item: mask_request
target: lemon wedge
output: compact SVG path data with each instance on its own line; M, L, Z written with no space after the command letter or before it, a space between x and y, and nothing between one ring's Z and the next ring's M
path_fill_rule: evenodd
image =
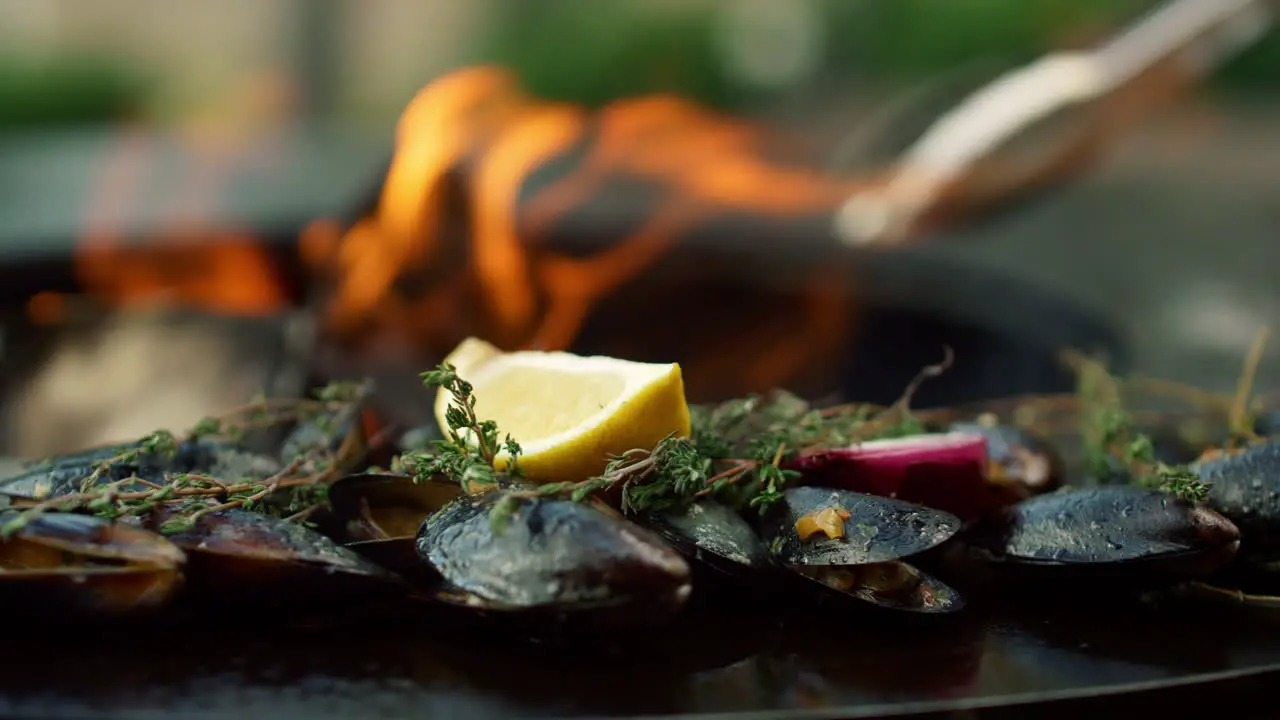
M650 449L669 435L687 437L690 432L690 418L680 365L636 362L601 356L582 356L564 352L521 351L508 353L478 338L467 338L444 361L454 366L458 376L472 385L477 419L496 422L500 437L508 434L520 444L522 452L518 462L526 477L534 482L579 481L601 474L611 457L635 448ZM453 397L443 388L436 395L434 413L441 430L447 432L446 412ZM493 459L498 470L509 466L510 455L503 449Z

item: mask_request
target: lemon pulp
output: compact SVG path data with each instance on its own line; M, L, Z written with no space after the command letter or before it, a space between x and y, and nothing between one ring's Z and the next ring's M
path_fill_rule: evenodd
M478 419L495 421L501 433L510 435L519 442L528 442L566 432L586 422L609 406L625 389L625 380L614 374L597 373L581 374L544 368L528 367L517 373L503 373L484 384L482 393L476 393L476 412Z
M524 351L508 353L484 341L469 337L446 358L461 378L471 384L477 419L496 423L500 438L510 435L522 448L519 463L527 478L536 482L579 481L603 472L611 457L639 448L650 449L668 436L686 437L690 432L690 418L679 364L644 363L599 356L586 357L563 352ZM447 428L447 411L452 396L442 388L436 395L435 414L441 429ZM511 459L505 448L498 448L493 460L496 468L507 468Z

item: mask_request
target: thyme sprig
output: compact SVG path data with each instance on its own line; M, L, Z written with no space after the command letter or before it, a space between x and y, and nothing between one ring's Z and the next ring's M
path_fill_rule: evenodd
M472 385L458 376L456 367L443 362L436 369L419 374L425 387L448 390L452 398L446 410L446 438L435 442L435 451L406 453L398 458L395 469L407 472L422 482L440 475L460 483L464 491L469 493L497 484L498 472L494 462L502 450L507 452L505 475L519 478L522 474L518 462L521 451L520 445L507 434L500 442L496 422L489 420L481 421L476 414Z
M259 399L218 416L203 419L180 437L163 430L150 434L113 455L93 464L78 482L78 491L49 498L13 499L12 506L19 510L0 525L0 538L9 538L38 516L52 512L84 512L110 519L148 515L164 509L166 517L158 529L167 534L190 529L199 518L212 512L234 508L267 513L284 512L289 519L303 520L325 501L327 484L340 475L340 457L351 452L347 442L334 454L325 442L291 459L281 470L266 479L244 478L229 480L196 473L163 472L158 480L138 476L140 466L172 460L182 444L200 439L242 441L248 431L289 422L313 422L328 429L321 433L336 432L331 419L363 402L370 389L365 383L338 382L317 390L313 398ZM118 470L133 467L127 476L103 482ZM126 485L145 489L122 490ZM280 498L279 491L289 491Z
M691 432L688 438L671 434L651 448L634 448L610 459L601 475L581 481L545 483L532 490L508 490L493 506L491 526L502 528L522 497L558 497L581 501L598 494L620 490L622 510L629 514L651 512L712 494L738 508L755 508L762 512L782 498L782 489L800 473L784 466L804 452L819 448L842 446L861 441L920 433L925 428L910 410L910 397L925 380L943 373L954 360L949 347L942 362L924 369L889 409L856 404L816 410L800 398L781 391L747 397L712 406L691 408ZM494 487L500 474L494 463L501 447L510 459L503 473L518 477L519 444L508 435L500 442L497 424L477 418L472 385L458 377L455 368L445 363L420 376L426 387L446 390L451 396L446 414L447 438L436 442L433 451L405 453L395 465L422 483L441 476L459 482L467 492Z
M1090 476L1101 479L1113 477L1119 469L1129 480L1144 486L1164 491L1191 502L1203 502L1212 485L1199 480L1199 474L1185 466L1167 464L1157 458L1153 441L1149 435L1138 430L1132 414L1125 408L1118 383L1101 362L1084 356L1072 355L1070 361L1077 373L1077 387L1083 406L1081 435L1084 446L1086 467Z

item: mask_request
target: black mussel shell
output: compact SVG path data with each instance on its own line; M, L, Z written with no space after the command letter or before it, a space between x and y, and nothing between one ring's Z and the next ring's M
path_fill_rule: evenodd
M287 464L296 460L324 455L336 458L338 463L344 467L349 467L368 452L370 439L365 432L364 415L366 402L352 402L341 409L323 414L318 418L299 423L287 433L280 445L279 455L281 462Z
M1243 536L1240 549L1241 555L1253 559L1270 559L1280 555L1280 443L1269 442L1249 447L1244 450L1200 463L1198 468L1201 481L1211 484L1205 503L1238 526Z
M88 515L49 513L28 518L27 523L0 544L0 607L38 612L67 610L91 614L113 614L152 609L167 602L181 586L181 569L187 558L181 550L161 536L144 530ZM17 517L16 513L0 514L0 524Z
M794 566L794 571L803 582L815 584L831 594L853 598L887 610L926 614L948 614L957 612L965 608L965 601L959 592L914 566L899 560L855 566Z
M277 473L282 467L278 461L262 455L246 452L206 438L180 443L171 457L139 453L130 458L111 461L142 447L139 442L112 445L29 463L23 472L0 481L0 494L13 498L36 500L58 497L83 491L82 484L97 472L96 484L104 484L135 477L153 483L164 483L166 473L197 473L215 477L263 479ZM116 487L121 492L145 491L148 486L139 482L126 482Z
M683 605L691 591L690 568L683 558L653 533L633 523L585 504L562 499L524 496L497 490L457 499L425 521L418 537L418 551L450 585L497 605L527 608L624 603L636 608L676 610ZM499 501L504 504L503 520L496 523L491 511Z
M284 465L278 460L269 456L244 450L228 444L205 438L199 438L180 443L170 461L162 467L169 473L196 473L218 478L239 479L243 478L264 479L281 471Z
M1255 415L1253 423L1253 431L1256 435L1266 438L1280 436L1280 408L1266 408Z
M1008 425L994 425L977 421L951 423L947 432L964 432L982 435L986 439L988 456L993 470L990 474L990 480L1001 484L1016 485L1026 489L1031 494L1038 494L1055 489L1061 485L1065 471L1065 463L1058 450L1049 440L1024 429Z
M443 616L432 625L444 628L443 632L457 632L464 638L495 636L510 644L513 640L526 639L541 645L561 642L576 651L599 645L611 646L623 642L630 645L643 641L653 634L620 632L642 626L659 626L668 631L682 618L673 617L669 605L645 606L627 598L616 597L593 601L568 602L529 606L507 604L486 599L442 581L430 589L413 593L411 599L428 602L431 610Z
M340 478L329 487L328 498L335 519L342 523L340 539L349 542L359 542L397 538L414 538L426 517L462 495L462 489L457 483L441 480L418 482L410 475L394 473L364 473Z
M761 522L761 534L777 561L790 565L861 565L901 559L925 552L945 542L958 532L962 522L951 514L889 498L814 486L785 489L783 500ZM804 517L832 508L842 511L849 516L843 521L844 537L833 539L819 533L802 542L795 526Z
M1147 577L1137 571L1146 565L1148 570L1158 570L1151 579L1161 576L1192 577L1205 574L1227 562L1235 553L1240 537L1238 529L1230 521L1206 507L1183 501L1168 493L1131 485L1115 485L1064 491L1029 499L970 529L965 542L991 559L1027 566L1094 568L1120 568L1138 585Z
M187 553L188 583L196 595L225 596L256 596L266 600L296 602L302 599L319 602L348 594L386 588L399 584L399 579L392 573L308 527L279 518L239 509L226 509L200 516L190 529L167 536L169 540ZM165 516L157 515L152 521L161 522Z
M142 443L138 441L131 441L91 447L83 450L25 462L26 466L31 469L76 466L92 466L130 452L141 449ZM146 455L138 454L139 459L153 459Z
M0 481L0 494L13 498L40 500L81 492L81 484L92 476L103 464L127 454L133 455L128 461L111 462L98 473L97 483L114 482L135 476L153 482L162 481L164 472L170 462L168 458L141 452L141 442L129 442L97 447L82 451L28 462L22 471ZM121 492L145 490L146 486L141 483L132 482L119 485Z
M441 480L416 482L412 476L392 473L367 473L343 477L330 486L328 495L331 512L320 524L322 531L371 561L415 583L438 582L438 575L417 555L416 534L426 518L463 494L458 483Z
M736 510L716 500L705 498L692 503L683 504L643 515L639 520L657 532L687 558L736 579L778 570L767 547L751 525Z
M39 501L82 492L82 484L94 474L97 468L96 464L38 466L0 481L0 494L9 498ZM163 482L163 467L128 463L120 463L111 465L98 475L94 485L119 481L134 477L155 483ZM117 486L120 492L144 491L149 488L141 482L131 481Z

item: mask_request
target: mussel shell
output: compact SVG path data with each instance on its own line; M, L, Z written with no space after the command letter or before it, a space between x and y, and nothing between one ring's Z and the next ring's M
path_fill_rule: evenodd
M1065 471L1065 463L1058 450L1050 441L1029 431L1010 425L992 425L975 421L965 421L951 424L947 431L980 434L986 439L988 456L991 463L999 466L1003 484L1012 484L1024 488L1030 493L1041 493L1060 487Z
M364 540L345 543L341 546L355 552L375 565L393 573L414 586L433 587L439 584L441 580L440 575L427 563L422 560L417 550L416 536Z
M521 607L564 606L616 601L679 608L691 592L690 569L682 557L655 534L635 524L582 503L548 497L522 497L501 528L491 522L491 510L505 493L498 490L457 499L426 520L418 536L418 551L451 585L496 604Z
M61 467L71 467L92 466L131 451L141 449L141 441L130 441L92 447L83 450L30 461L24 464L31 469ZM144 454L139 458L148 458Z
M280 445L279 454L280 461L285 464L298 460L321 455L332 456L341 468L349 468L367 453L370 449L365 420L366 403L354 402L338 410L323 414L319 420L310 420L299 423L287 433Z
M1261 437L1270 438L1280 435L1280 408L1272 407L1261 409L1254 417L1252 429L1255 434Z
M558 640L568 640L571 647L579 648L599 643L611 644L625 637L636 637L636 633L618 632L639 627L669 628L677 618L673 617L673 608L667 604L646 604L620 597L595 601L568 602L529 606L510 605L486 599L445 582L441 582L428 591L414 593L413 598L431 603L432 609L445 614L443 625L452 630L463 630L470 638L486 631L497 631L501 636L525 638L541 643Z
M284 466L279 460L259 453L250 452L228 444L205 438L198 438L179 443L171 460L163 465L164 470L171 473L197 473L218 478L239 479L243 478L264 479L281 471Z
M266 478L278 472L282 466L278 461L262 455L243 451L212 440L198 439L180 443L171 458L142 453L127 461L112 462L100 475L95 484L106 484L135 476L152 483L164 483L166 473L195 473L226 478ZM100 464L140 447L138 442L103 447L29 463L24 471L0 481L0 495L30 500L42 500L81 492L83 482L96 472ZM116 487L121 492L143 491L149 488L141 482L127 482Z
M813 486L785 489L783 500L761 521L761 534L777 561L790 565L862 565L906 558L929 550L945 542L958 532L962 523L954 515L889 498ZM830 507L846 510L849 516L844 522L844 537L836 539L818 535L802 542L794 526L803 517Z
M50 499L80 492L82 482L91 476L96 468L88 466L39 467L0 481L0 494L8 498L35 501ZM162 472L158 469L121 465L111 467L101 475L97 484L117 481L136 476L141 479L156 482L162 482ZM145 491L147 487L140 482L131 481L118 486L121 492Z
M939 615L955 613L965 608L965 600L959 592L914 566L899 560L856 566L796 566L793 571L807 589L825 591L827 597L822 599L851 598L889 611Z
M440 480L416 482L412 476L393 473L366 473L343 477L331 485L328 492L329 503L336 520L342 525L340 539L346 542L358 542L396 538L414 538L426 517L462 495L462 489L457 483Z
M196 592L222 596L257 595L269 600L292 601L299 597L320 601L351 592L359 592L399 584L399 579L392 573L308 527L274 517L237 509L227 509L201 516L191 529L167 537L171 542L186 551L188 558L188 582Z
M1280 548L1280 443L1269 442L1249 447L1236 453L1200 463L1198 468L1200 480L1212 484L1205 501L1207 505L1236 524L1242 533L1241 554L1251 558L1276 556Z
M1207 508L1183 501L1168 493L1131 485L1115 485L1056 492L1027 500L972 528L965 542L988 553L994 559L1026 565L1094 567L1115 566L1137 570L1139 562L1158 563L1167 569L1195 575L1219 566L1232 556L1239 542L1239 531L1230 521Z
M18 542L37 545L55 552L66 558L77 558L86 563L103 564L180 566L187 560L183 551L165 538L149 531L90 515L66 513L46 513L30 517L8 542L0 542L0 547L9 548ZM0 518L0 524L16 517L18 513L4 513Z
M692 503L679 505L641 516L640 521L654 530L687 558L733 578L738 579L778 570L767 547L751 525L734 509L716 500L705 498Z
M0 606L38 612L63 611L112 614L151 609L167 602L181 586L184 553L161 536L93 516L52 513L34 517L10 538L0 544Z

